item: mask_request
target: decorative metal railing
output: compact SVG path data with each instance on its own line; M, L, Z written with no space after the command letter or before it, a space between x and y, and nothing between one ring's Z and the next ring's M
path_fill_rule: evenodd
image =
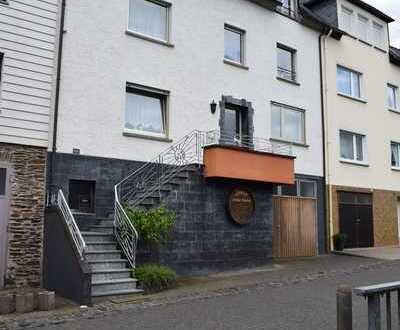
M62 215L62 217L68 229L73 242L81 259L85 259L84 253L86 248L86 244L82 235L69 206L61 189L53 186L48 190L46 198L46 206L54 206L58 207Z
M128 260L133 268L135 267L135 258L138 238L138 234L132 223L123 208L127 206L134 208L139 206L145 200L155 194L160 197L162 187L176 177L190 166L202 164L203 160L203 148L212 145L225 145L236 146L257 151L273 153L283 155L292 155L292 146L280 143L273 143L266 139L242 135L239 137L218 131L212 131L204 132L196 130L185 136L176 143L161 153L154 159L133 172L115 186L115 208L114 227L115 235Z
M284 68L280 67L278 67L277 70L278 76L281 78L295 82L296 82L297 77L296 72L292 70L288 70Z

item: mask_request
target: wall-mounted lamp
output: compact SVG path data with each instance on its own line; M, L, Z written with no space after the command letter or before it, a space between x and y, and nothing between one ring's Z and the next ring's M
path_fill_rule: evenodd
M210 105L211 113L214 114L215 114L217 108L217 104L214 99Z

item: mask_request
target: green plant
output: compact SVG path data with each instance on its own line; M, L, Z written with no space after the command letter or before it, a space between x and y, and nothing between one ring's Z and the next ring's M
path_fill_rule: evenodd
M164 206L160 206L160 207L148 210L139 208L126 208L126 212L130 220L138 232L140 237L144 242L152 244L159 244L165 242L175 222L176 218L175 214Z
M333 236L334 249L338 251L342 251L344 248L345 243L347 239L347 235L342 233L338 233Z
M154 264L148 264L136 268L134 271L134 275L137 279L141 287L146 293L157 292L170 288L176 285L176 274L173 270L168 267L158 265Z

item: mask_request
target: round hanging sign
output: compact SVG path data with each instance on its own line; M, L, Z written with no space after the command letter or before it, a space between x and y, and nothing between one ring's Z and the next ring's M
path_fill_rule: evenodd
M254 213L255 209L255 199L253 194L249 190L245 189L234 189L229 196L228 204L228 208L230 215L235 222L241 225L244 225L249 223Z

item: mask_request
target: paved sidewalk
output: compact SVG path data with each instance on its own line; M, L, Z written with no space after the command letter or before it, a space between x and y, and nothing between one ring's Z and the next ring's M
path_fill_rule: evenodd
M15 315L0 317L0 329L15 329L53 325L55 329L69 329L68 325L71 321L71 325L91 319L95 320L102 317L122 315L141 314L140 310L146 310L160 306L168 306L180 304L195 304L206 299L216 299L224 297L237 296L259 289L271 290L306 285L313 282L323 287L323 282L327 280L332 281L341 276L351 277L355 274L372 272L379 273L381 269L387 269L391 267L400 268L400 263L355 257L331 255L308 259L279 261L265 267L219 274L207 277L180 279L178 287L174 289L150 296L137 295L111 298L96 302L93 307L82 309L75 307L53 312L39 312L23 315ZM77 329L86 328L78 326ZM102 329L108 329L105 325Z
M382 247L366 248L350 249L346 249L342 254L361 257L372 258L380 260L400 260L400 247L398 246L394 246L390 247Z

